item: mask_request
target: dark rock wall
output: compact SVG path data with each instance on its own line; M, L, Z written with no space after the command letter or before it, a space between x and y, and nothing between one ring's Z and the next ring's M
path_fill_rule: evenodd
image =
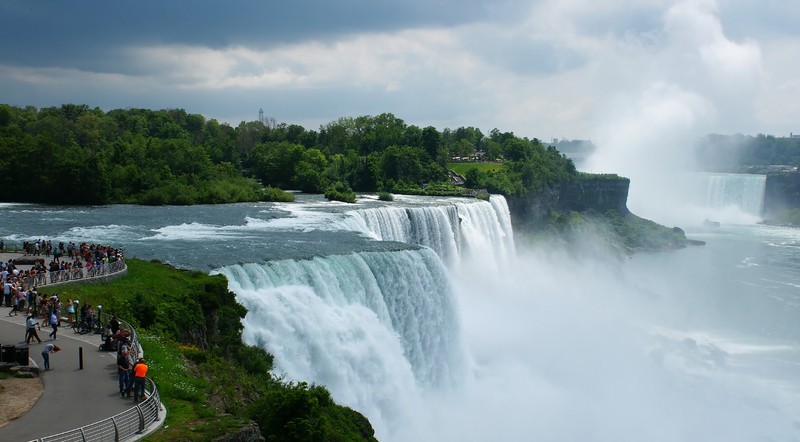
M521 197L507 197L513 228L524 230L526 225L535 225L548 221L552 211L563 212L592 210L602 213L612 210L622 215L628 214L627 202L630 180L622 177L615 179L603 177L601 178L586 178L573 182L561 184L551 189L535 193L531 193Z
M775 173L767 175L763 211L764 216L768 219L778 215L782 212L789 209L796 209L800 208L800 172L788 172L784 173Z

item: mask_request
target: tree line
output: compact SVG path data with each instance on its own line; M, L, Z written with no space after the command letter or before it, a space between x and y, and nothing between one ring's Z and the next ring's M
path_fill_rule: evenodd
M749 167L756 166L784 165L796 167L800 165L800 137L776 137L772 135L759 134L755 136L748 136L740 134L730 135L711 134L702 138L695 147L695 152L699 165L708 170L726 172L747 172Z
M490 192L514 195L538 190L576 176L574 164L552 146L495 129L486 134L474 127L441 130L410 125L388 112L380 115L340 118L312 131L295 124L253 121L241 123L236 127L178 109L117 109L108 111L77 104L43 108L0 105L0 187L6 201L57 204L201 204L269 200L285 197L278 189L292 189L311 193L370 192L416 193L428 185L450 186L447 164L454 157L480 156L483 161L502 161L502 167L491 171L469 170L466 187L485 188Z

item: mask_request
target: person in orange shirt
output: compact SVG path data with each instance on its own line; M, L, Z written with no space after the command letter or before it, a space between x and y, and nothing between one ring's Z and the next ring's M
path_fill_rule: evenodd
M134 381L133 385L134 393L134 401L138 403L140 396L143 401L145 398L145 383L148 367L144 358L140 358L140 359L133 369L134 373Z

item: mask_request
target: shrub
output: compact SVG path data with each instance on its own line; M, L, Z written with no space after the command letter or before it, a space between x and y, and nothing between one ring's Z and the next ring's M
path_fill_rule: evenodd
M350 203L356 203L355 194L348 184L341 181L338 181L327 189L324 195L327 199L332 200L340 201Z
M384 201L393 201L393 196L391 193L387 192L380 192L378 195L379 200Z
M278 188L269 186L265 187L261 196L261 201L280 202L293 202L295 199L294 195L288 192L286 192Z

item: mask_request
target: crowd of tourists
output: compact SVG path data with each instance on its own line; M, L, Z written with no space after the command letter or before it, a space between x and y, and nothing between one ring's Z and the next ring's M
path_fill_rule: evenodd
M108 272L109 264L113 264L124 260L122 249L96 244L83 243L77 246L74 242L60 242L56 244L50 240L37 239L36 241L23 241L23 249L25 256L33 257L35 263L29 271L29 276L32 280L32 284L39 285L97 276ZM49 264L45 266L45 258L51 258ZM35 258L41 256L46 257L39 259Z
M28 286L37 286L103 275L112 272L119 262L124 262L123 250L110 246L84 243L77 245L73 242L66 243L62 242L56 243L50 240L39 239L34 241L25 241L22 246L25 262L34 261L28 270L19 271L17 276ZM15 266L12 259L7 263L0 263L0 267ZM50 259L49 264L45 265L46 259Z
M89 304L81 304L79 300L68 299L62 302L57 292L50 295L39 292L40 286L51 283L94 276L111 264L125 261L122 249L96 244L55 243L49 240L24 241L22 248L26 257L52 257L48 266L44 266L44 260L35 260L29 269L20 269L13 258L0 263L0 280L2 287L0 306L9 307L8 316L25 315L26 319L25 343L43 343L39 333L43 326L52 330L47 337L49 341L41 351L45 371L51 370L50 355L61 350L57 343L59 329L64 323L93 332L101 330L102 350L115 351L120 396L124 398L131 397L137 402L145 398L144 389L146 375L148 368L143 357L138 359L136 349L132 348L129 331L122 329L116 315L102 328L100 320L101 306L94 307ZM4 251L5 243L0 239L0 251Z

